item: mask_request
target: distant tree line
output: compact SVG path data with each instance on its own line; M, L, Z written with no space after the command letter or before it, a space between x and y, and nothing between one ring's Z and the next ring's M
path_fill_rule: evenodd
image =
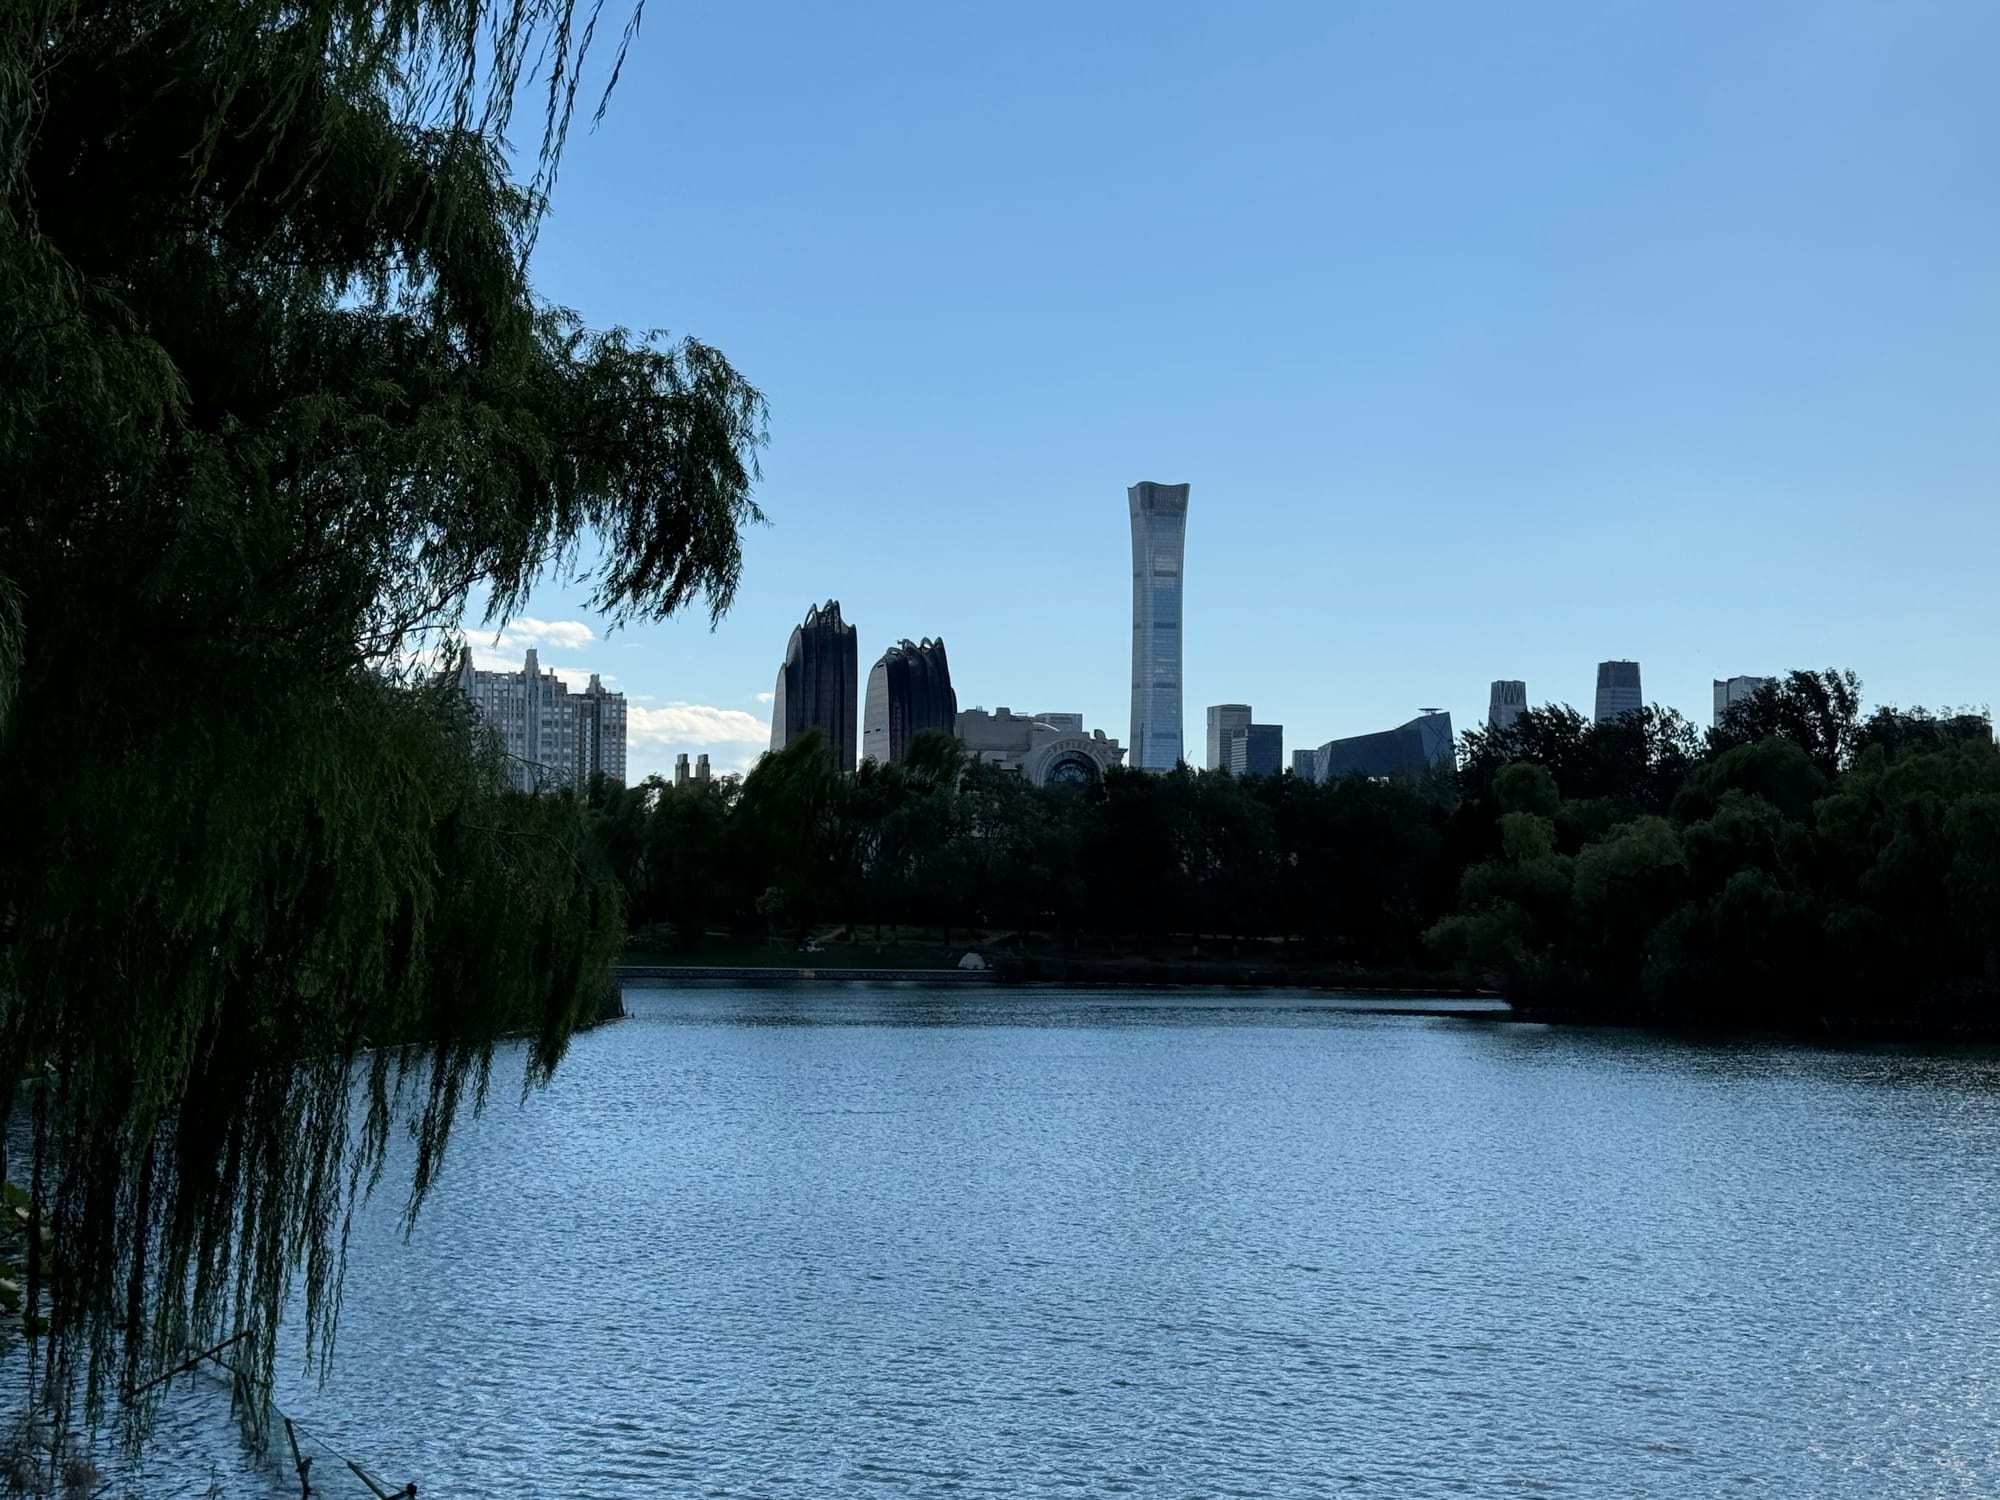
M1353 965L1448 970L1551 1017L1805 1026L1986 1024L2000 985L2000 761L1986 714L1881 708L1864 717L1854 674L1798 671L1766 685L1708 732L1657 706L1601 725L1562 705L1527 710L1511 727L1463 734L1457 765L1418 783L1355 777L1330 784L1182 769L1164 776L1116 769L1094 787L1035 788L1011 772L969 759L949 735L923 735L907 762L836 774L826 743L810 735L765 758L741 781L597 789L596 812L633 927L782 937L837 925L857 935L905 925L1036 935L1049 942L1113 935L1141 942L1305 944Z

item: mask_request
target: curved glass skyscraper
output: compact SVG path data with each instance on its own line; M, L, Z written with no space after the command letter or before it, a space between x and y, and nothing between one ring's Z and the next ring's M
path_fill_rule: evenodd
M1128 489L1133 551L1133 621L1130 765L1149 771L1168 771L1183 759L1182 652L1182 599L1185 528L1190 486L1141 482Z
M856 634L854 628L843 621L838 601L830 600L824 607L809 608L803 624L793 630L774 691L771 748L775 752L810 729L818 728L829 742L837 770L850 774L855 768L856 706L858 684Z
M958 703L952 687L944 643L926 638L919 645L906 639L883 654L871 671L865 692L861 755L884 763L905 761L915 735L928 728L953 733Z

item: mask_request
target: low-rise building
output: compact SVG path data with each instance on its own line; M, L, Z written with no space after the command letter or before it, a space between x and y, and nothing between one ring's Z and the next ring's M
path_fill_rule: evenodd
M1449 712L1429 712L1391 730L1330 741L1312 752L1312 779L1319 782L1336 782L1352 775L1419 781L1434 768L1454 764L1454 739Z
M1004 706L990 713L976 708L956 715L955 732L969 756L1019 773L1033 785L1089 784L1100 780L1109 769L1123 762L1124 749L1100 730L1085 733L1078 714L1042 714L1017 716Z

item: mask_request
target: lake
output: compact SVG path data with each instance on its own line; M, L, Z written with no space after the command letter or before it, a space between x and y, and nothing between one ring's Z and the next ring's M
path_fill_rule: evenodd
M334 1378L285 1384L284 1408L386 1477L430 1496L1072 1496L1925 1496L2000 1494L2000 1059L1989 1053L1847 1050L1349 1011L1303 996L790 985L629 990L630 1019L578 1038L550 1088L517 1103L513 1060L497 1065L494 1104L455 1132L444 1176L409 1243L394 1235L394 1193L356 1223Z

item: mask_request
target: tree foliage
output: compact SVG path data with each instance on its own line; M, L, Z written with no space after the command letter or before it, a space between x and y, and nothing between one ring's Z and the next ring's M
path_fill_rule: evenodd
M579 802L506 797L463 705L419 665L443 659L473 598L503 619L547 570L585 565L613 620L728 604L737 581L764 407L719 353L695 341L599 332L533 295L527 260L600 17L561 0L19 0L0 24L0 785L7 800L0 858L0 1104L24 1077L30 1159L9 1163L51 1253L29 1256L28 1313L49 1319L39 1346L52 1401L84 1373L91 1403L219 1333L253 1327L252 1369L268 1375L276 1318L301 1270L312 1342L331 1338L347 1216L401 1125L416 1136L411 1210L432 1180L460 1102L483 1095L494 1037L529 1031L529 1079L544 1077L604 981L623 902L597 823ZM536 65L545 108L538 168L525 186L510 179L500 139Z
M762 761L742 784L648 788L624 810L647 865L630 889L635 922L673 923L685 937L722 925L744 933L897 923L1138 941L1295 940L1368 966L1404 970L1442 962L1550 1017L1824 1027L1994 1028L2000 1020L2000 761L1985 715L1880 708L1864 718L1851 673L1799 674L1768 687L1755 706L1774 733L1745 741L1740 714L1704 738L1676 714L1656 708L1598 725L1563 707L1532 709L1509 731L1466 734L1455 784L1350 779L1335 785L1181 770L1161 777L1117 770L1096 787L1036 789L994 766L959 762L948 741L926 752L926 768L866 764L855 778L835 776L826 744L811 736Z
M626 883L633 925L670 925L687 938L718 926L746 934L797 934L823 924L859 931L887 925L1142 937L1303 938L1340 943L1357 958L1396 963L1422 957L1422 933L1452 889L1436 880L1448 810L1424 789L1363 779L1319 787L1288 776L1243 778L1181 770L1163 777L1117 768L1096 786L1035 788L1010 771L967 758L954 740L933 731L921 736L904 764L864 762L853 777L838 776L826 742L813 732L762 759L745 779L673 787L654 781L616 814L629 825L617 840L647 852Z
M1731 709L1672 785L1630 749L1625 795L1610 798L1589 740L1604 728L1537 711L1525 736L1469 737L1466 819L1492 818L1500 835L1461 874L1458 910L1432 929L1433 946L1545 1015L1821 1028L1991 1029L2000 1024L2000 842L1994 836L2000 761L1985 714L1882 708L1863 718L1859 682L1851 672L1791 672ZM1529 754L1486 769L1509 750Z

